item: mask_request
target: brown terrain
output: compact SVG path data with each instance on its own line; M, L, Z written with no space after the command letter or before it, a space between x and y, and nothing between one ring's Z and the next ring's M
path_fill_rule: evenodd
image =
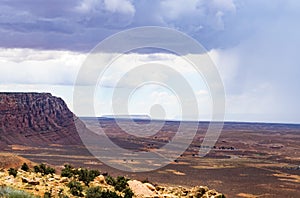
M222 133L217 143L206 157L198 157L197 154L209 123L203 122L199 123L198 131L192 143L185 153L169 165L154 171L142 173L130 173L114 169L104 164L91 155L81 142L75 129L75 122L79 122L84 127L81 121L76 118L68 109L62 100L47 94L14 94L2 93L0 97L0 144L4 153L12 153L37 163L44 162L54 165L60 168L63 164L68 163L79 166L99 169L103 172L107 172L113 176L124 175L133 179L144 180L146 179L155 184L161 185L189 187L203 185L223 193L228 197L300 197L300 144L300 125L286 124L242 123L225 123ZM99 124L114 143L124 148L134 151L157 149L164 145L171 140L178 127L179 122L168 121L164 123L164 127L155 135L145 138L138 138L125 134L117 125L113 119L81 118L85 125L96 130ZM142 126L146 121L135 121ZM6 158L1 158L1 164L5 164ZM110 156L112 160L115 156Z
M75 122L80 122L68 108L64 101L60 98L55 97L48 93L38 94L40 93L0 93L0 147L6 145L19 144L32 146L33 145L46 145L50 143L67 144L78 144L81 142L75 127Z

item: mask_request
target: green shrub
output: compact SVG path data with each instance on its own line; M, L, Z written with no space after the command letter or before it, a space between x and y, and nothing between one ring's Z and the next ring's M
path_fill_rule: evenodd
M122 192L126 189L128 188L128 182L127 184L128 179L126 179L126 178L122 176L118 176L117 179L114 178L108 175L106 178L106 183L110 185L114 186L115 190L118 191ZM129 191L128 192L129 194Z
M12 168L11 167L8 171L9 175L14 175L12 176L16 177L18 172L17 171L16 169Z
M66 164L64 166L64 169L62 169L61 174L62 177L66 177L71 178L74 174L74 169L73 171L74 167L70 166L72 165Z
M83 181L86 186L88 186L90 182L94 180L95 178L96 177L100 175L100 172L97 170L80 169L73 169L75 168L68 164L66 164L62 170L61 175L62 177L66 177L71 178L73 176L77 176L79 181Z
M100 187L98 186L96 187L92 187L88 188L87 192L86 193L86 198L101 198L102 196L102 191Z
M100 174L101 173L97 170L79 169L81 170L78 173L78 177L79 181L85 182L83 183L87 186L89 186L89 183L95 179L95 177L99 176Z
M107 190L108 191L105 191L101 194L103 194L102 197L103 198L123 198L120 196L115 192Z
M131 189L127 187L123 192L124 192L124 198L132 198L134 194Z
M70 198L62 192L65 190L62 188L60 188L58 193L58 197L61 198Z
M83 195L82 193L83 189L80 183L76 181L70 181L67 185L70 189L71 194L75 196L79 196L82 197Z
M38 198L24 191L14 189L10 187L0 187L0 197L9 198Z
M122 176L118 176L116 182L115 187L114 185L115 190L122 192L124 190L128 187L128 182L127 184L128 179L126 179L126 178Z
M46 164L42 163L39 165L39 169L41 173L45 173L46 172L46 168L47 168Z
M45 192L44 194L44 198L51 198L52 195L51 194L53 193L49 192Z
M103 190L102 192L102 189L98 186L96 187L91 187L87 190L86 194L86 198L123 198L115 193L117 192L113 192L108 190Z
M39 166L34 166L33 168L35 173L41 172L40 171L40 170Z
M55 173L55 169L49 166L46 166L46 165L42 163L38 166L34 166L34 172L37 173L41 173L43 175L53 174Z
M109 175L105 178L107 184L112 185L110 186L115 186L116 184L116 180L112 177Z
M45 172L46 176L48 174L55 174L55 172L56 172L54 168L51 167L47 167Z
M79 174L78 172L78 177L79 181L83 181L86 186L88 186L90 181L92 180L89 178L89 171L86 169L80 169Z
M100 172L101 171L97 170L91 169L93 170L89 170L89 174L93 181L97 176L101 175L100 174Z
M23 163L22 167L21 165L21 170L28 172L29 170L29 168L27 164L25 163Z

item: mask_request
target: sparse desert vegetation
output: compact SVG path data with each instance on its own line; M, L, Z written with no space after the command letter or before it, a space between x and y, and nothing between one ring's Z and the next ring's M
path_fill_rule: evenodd
M53 174L55 173L55 169L51 167L46 165L47 164L42 163L39 165L37 165L33 167L35 173L41 173L43 175Z
M98 170L104 175L108 173L115 178L120 175L124 175L141 181L146 180L145 183L151 182L158 185L191 187L199 185L206 185L219 191L224 193L230 197L238 197L242 194L251 194L254 196L285 196L292 195L296 197L300 196L299 192L295 189L299 188L300 181L297 179L284 179L278 176L284 174L289 176L289 178L299 178L299 166L300 158L299 147L300 135L299 137L300 126L296 125L253 124L241 123L226 124L223 132L219 140L216 145L205 158L200 158L195 155L203 136L201 131L205 131L207 124L201 122L199 131L191 145L186 152L175 161L164 168L155 171L139 174L132 174L116 170L106 166L89 154L85 148L79 146L57 145L51 145L47 147L28 147L15 145L11 147L11 151L22 156L38 163L47 162L51 162L53 165L60 166L67 162L72 164L77 167L81 167ZM102 121L105 125L108 135L118 135L111 139L120 145L129 145L135 149L147 147L148 142L153 142L151 137L142 141L135 139L130 139L123 135L111 121ZM163 136L157 135L156 139L159 143L161 138L167 138L176 127L176 123L169 122L162 130L166 132ZM9 164L14 164L10 167L20 167L24 162L24 157L16 166L12 159L5 157L5 159L9 159L10 163L2 162L7 169ZM62 167L62 173L64 177L71 177L74 173L68 168ZM85 122L91 127L98 124L97 121L89 119ZM274 148L274 144L283 146ZM233 147L234 149L223 149ZM17 156L19 160L22 157ZM31 163L26 161L28 165Z
M40 197L47 198L55 197L62 198L75 197L98 198L121 198L144 197L207 197L222 198L225 196L219 193L214 190L210 190L206 187L200 187L188 188L178 187L178 188L153 185L149 183L145 183L135 180L131 180L123 176L119 176L115 178L109 175L105 176L101 175L100 171L95 169L75 168L67 163L61 171L61 175L54 174L56 171L54 167L41 163L41 164L33 166L32 170L30 167L23 164L21 167L17 168L2 169L0 172L0 196L10 198L36 198Z
M22 190L19 190L9 187L0 186L0 197L7 198L37 198L37 197Z

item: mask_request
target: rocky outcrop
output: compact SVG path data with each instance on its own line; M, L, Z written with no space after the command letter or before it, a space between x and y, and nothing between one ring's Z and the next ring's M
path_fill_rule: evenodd
M187 188L179 186L180 187L178 187L156 186L156 187L149 183L143 183L139 181L135 180L132 180L128 181L129 186L134 193L135 197L138 198L146 198L144 197L151 198L175 198L179 197L184 198L189 198L193 197L198 198L223 198L226 197L222 194L213 189L209 189L208 187L204 186L196 186L192 188Z
M75 122L80 122L68 108L64 101L61 98L55 97L48 93L0 93L0 145L16 144L29 145L40 145L52 143L71 144L77 144L81 142L75 126Z
M45 192L51 191L52 195L51 197L64 197L63 195L70 197L75 197L70 192L70 190L67 184L77 178L72 178L62 177L56 174L44 175L38 173L30 172L26 172L20 169L19 168L16 178L9 174L7 170L3 169L4 170L0 170L0 186L7 186L15 188L15 189L24 190L31 194L33 194L40 197L44 197ZM216 191L205 186L198 186L190 188L183 187L155 186L149 183L143 183L139 181L135 180L129 180L127 183L134 194L133 198L226 198L223 194ZM86 194L87 189L90 187L99 187L105 191L109 190L123 196L121 192L116 191L114 187L106 183L104 175L100 175L88 184L90 186L86 186L83 182L80 182L83 190L83 194Z

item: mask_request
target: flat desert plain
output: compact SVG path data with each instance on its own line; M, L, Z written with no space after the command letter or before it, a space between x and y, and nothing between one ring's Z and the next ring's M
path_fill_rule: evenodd
M291 197L300 198L300 125L288 124L242 123L225 123L221 134L215 146L211 148L209 154L204 157L197 156L200 147L206 132L208 126L208 122L200 122L198 125L198 131L188 149L174 161L168 165L153 171L140 173L134 173L121 171L110 167L97 159L83 146L50 145L46 147L23 146L19 145L12 145L5 151L12 152L37 163L43 162L60 167L66 163L72 164L78 167L84 167L95 168L114 176L123 175L141 180L148 180L154 184L164 184L174 186L186 186L205 185L218 191L223 193L228 197ZM90 129L96 130L101 126L104 130L106 134L116 145L136 152L157 149L171 141L179 126L180 122L170 121L165 122L163 126L159 132L148 137L138 138L124 132L116 123L113 119L81 118ZM149 121L138 120L136 123L146 127ZM110 160L116 160L116 163L125 163L126 159L119 161L112 155ZM129 122L125 120L120 121L130 126ZM105 149L99 145L99 149ZM162 121L155 121L159 124Z

